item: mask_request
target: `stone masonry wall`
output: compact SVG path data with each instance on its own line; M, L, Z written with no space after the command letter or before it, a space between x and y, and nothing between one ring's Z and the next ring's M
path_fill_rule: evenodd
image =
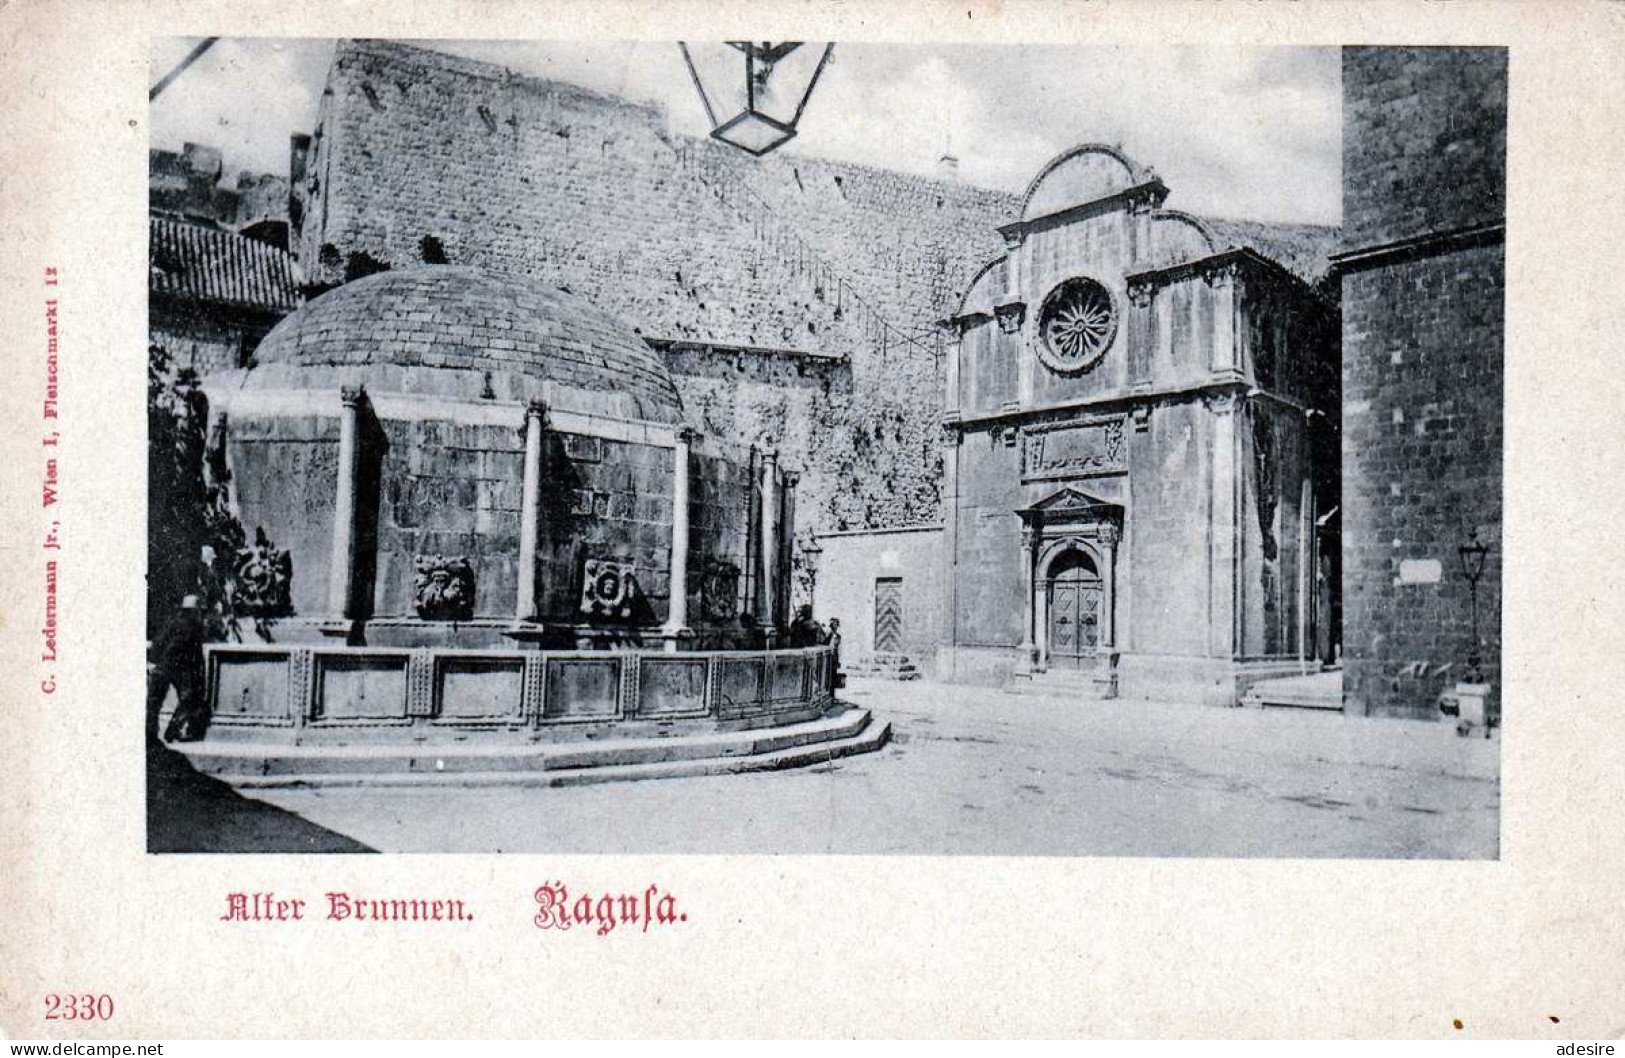
M1378 246L1406 238L1500 221L1505 211L1507 52L1505 48L1440 48L1344 47L1344 239L1349 248Z
M1001 249L994 229L1015 206L1009 195L859 166L781 156L757 162L709 143L670 136L660 111L562 84L515 76L498 67L395 44L359 40L338 46L297 197L295 242L307 277L317 284L434 258L542 278L589 297L651 338L686 349L671 365L686 403L732 406L732 423L701 413L710 430L731 444L754 444L777 419L807 424L807 447L788 454L806 465L798 520L805 529L911 524L938 514L939 343L933 327L973 273ZM757 370L737 370L742 357L813 353L815 385L779 386ZM847 374L825 371L828 359L845 359ZM711 351L734 375L705 363Z
M1475 532L1490 549L1478 595L1485 678L1499 685L1503 410L1504 250L1498 237L1467 244L1444 244L1345 268L1343 279L1343 490L1345 695L1354 711L1388 715L1435 717L1438 693L1465 676L1472 643L1470 596L1458 549ZM1351 250L1500 223L1504 204L1505 51L1482 49L1361 49L1344 50L1345 132L1345 220Z
M433 554L465 557L476 570L476 617L502 619L515 615L524 456L521 434L513 428L438 420L373 420L362 442L360 591L370 591L372 617L411 617L413 610L415 558ZM577 620L582 562L589 558L611 558L633 563L643 598L631 622L648 628L665 619L669 600L672 509L672 454L670 449L551 431L546 435L538 564L538 605L544 620L568 624ZM230 449L238 507L246 527L262 527L293 556L293 608L300 617L326 616L336 474L337 420L312 414L298 417L238 417L230 425ZM717 561L744 568L746 526L739 516L750 500L744 468L716 456L698 455L691 461L690 623L706 625L700 587L702 572Z

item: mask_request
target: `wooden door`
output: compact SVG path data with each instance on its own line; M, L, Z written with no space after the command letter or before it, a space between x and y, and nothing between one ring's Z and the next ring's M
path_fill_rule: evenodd
M1065 669L1086 668L1100 643L1103 591L1101 580L1088 557L1079 553L1069 553L1057 561L1048 584L1049 598L1048 640L1050 667Z
M901 653L904 648L902 582L901 578L878 578L875 585L874 616L874 649L875 654L890 653Z

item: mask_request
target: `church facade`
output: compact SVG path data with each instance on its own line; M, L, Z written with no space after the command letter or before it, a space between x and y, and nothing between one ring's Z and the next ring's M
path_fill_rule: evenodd
M1232 703L1252 680L1316 669L1329 647L1336 541L1325 537L1338 496L1338 317L1320 282L1335 229L1208 220L1163 208L1169 191L1156 174L1113 147L1095 144L1069 150L1044 167L1028 187L1016 220L1000 227L1008 252L984 267L947 323L958 341L946 364L944 525L937 676L972 681L1034 680L1074 692Z

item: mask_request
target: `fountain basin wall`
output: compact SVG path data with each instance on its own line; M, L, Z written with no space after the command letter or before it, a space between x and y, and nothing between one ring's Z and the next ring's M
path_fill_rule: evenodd
M765 651L577 651L406 649L383 647L213 644L206 648L211 739L301 744L477 739L529 741L632 737L789 724L819 716L832 704L836 661L831 646Z

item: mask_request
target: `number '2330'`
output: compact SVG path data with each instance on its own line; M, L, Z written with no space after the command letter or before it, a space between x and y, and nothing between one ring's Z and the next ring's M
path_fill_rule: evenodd
M106 994L86 994L75 995L48 994L44 998L45 1020L82 1021L108 1021L113 1017L115 1006L112 997Z

